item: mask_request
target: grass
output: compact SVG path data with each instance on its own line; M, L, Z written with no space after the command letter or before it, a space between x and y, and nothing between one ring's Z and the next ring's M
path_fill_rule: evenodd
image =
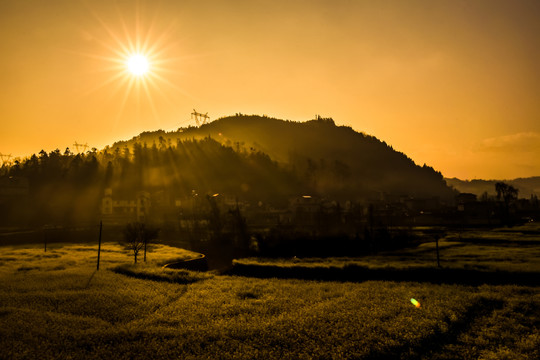
M160 269L159 265L173 258L189 256L193 253L163 246L156 247L149 255L150 264L130 265L132 258L117 245L107 244L102 254L103 268L95 272L95 247L72 245L52 248L45 253L42 248L0 247L0 358L19 359L37 358L44 359L70 358L79 359L174 359L310 359L314 358L399 359L531 359L540 357L540 291L536 286L435 284L405 281L324 282L287 279L266 279L198 273ZM411 297L417 299L422 307L416 308L410 302ZM303 264L320 262L297 258ZM131 273L127 276L117 272L119 268ZM461 249L452 245L444 250Z
M182 284L188 284L207 279L213 275L208 274L208 273L184 270L178 270L164 269L154 264L122 264L110 269L116 273L141 279L157 281L161 281Z
M57 243L48 245L46 253L43 248L34 245L24 246L9 246L1 247L0 258L0 273L16 270L20 271L39 270L45 271L70 269L74 267L81 268L95 269L97 264L97 245L71 244L63 244ZM160 244L153 244L148 248L147 259L149 264L160 265L170 262L188 259L199 254L190 251ZM105 269L124 264L133 262L133 254L116 243L104 243L101 248L100 261L100 267ZM143 259L142 252L138 258L140 263Z
M478 270L488 272L498 272L502 271L511 272L540 272L540 226L535 224L520 227L478 231L473 231L461 234L457 233L450 233L439 241L440 262L442 268L457 270ZM235 260L235 264L245 267L270 266L281 268L323 268L343 269L349 267L355 267L373 270L433 270L437 268L435 242L426 242L415 248L404 249L400 251L383 253L355 258L344 257L322 258L248 258Z
M499 303L491 311L480 315L477 320L471 323L467 331L457 334L451 343L445 344L437 354L430 354L429 358L441 360L455 359L455 354L464 354L460 358L501 359L540 359L540 334L539 330L540 324L540 295L537 288L529 288L509 286L503 287L480 287L480 294L495 300Z

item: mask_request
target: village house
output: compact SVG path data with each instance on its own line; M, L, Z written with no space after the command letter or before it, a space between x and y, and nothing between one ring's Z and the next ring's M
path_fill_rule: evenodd
M102 199L101 210L104 223L113 224L122 224L134 221L144 222L149 216L151 203L149 192L141 191L137 193L135 198L125 199L121 199L113 197L113 193L111 188L107 188Z

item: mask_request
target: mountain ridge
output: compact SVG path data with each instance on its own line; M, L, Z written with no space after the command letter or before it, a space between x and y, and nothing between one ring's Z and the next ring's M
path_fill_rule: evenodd
M198 127L181 128L177 131L167 132L160 130L152 132L144 132L130 140L114 143L112 148L131 146L136 143L157 144L162 147L169 146L175 141L191 139L211 138L238 151L265 153L273 160L307 179L319 193L345 196L353 193L363 195L381 193L404 196L453 198L454 193L445 183L441 173L426 165L420 166L404 154L395 150L389 145L373 136L358 132L347 126L337 126L332 118L319 118L304 122L296 122L255 115L238 115L224 117Z
M533 177L508 179L499 180L493 179L483 179L463 180L456 178L444 178L448 185L453 187L457 190L464 193L472 193L478 196L480 196L485 193L491 196L496 195L495 186L496 182L504 182L515 187L519 190L518 196L521 198L525 198L531 196L531 195L540 196L540 176Z

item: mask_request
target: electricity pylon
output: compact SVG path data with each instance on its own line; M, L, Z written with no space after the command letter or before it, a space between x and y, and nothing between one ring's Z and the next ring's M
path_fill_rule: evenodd
M83 144L80 144L75 141L76 142L72 145L76 148L77 153L81 153L81 151L78 150L82 147L82 153L84 153L88 147L88 145L87 143Z
M191 113L191 119L195 118L198 127L199 126L204 125L210 117L209 118L208 113L202 114L203 113L199 113L194 109L193 108L193 113Z
M9 162L9 161L12 157L12 155L10 154L4 154L0 153L0 158L2 161L2 165L3 165Z

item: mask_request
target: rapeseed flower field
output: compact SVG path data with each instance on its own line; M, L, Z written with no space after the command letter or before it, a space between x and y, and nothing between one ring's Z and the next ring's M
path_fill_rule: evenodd
M42 248L3 247L0 257L0 358L11 359L179 359L352 359L395 358L410 359L501 358L516 359L537 358L539 354L540 294L537 287L508 285L469 286L454 284L384 281L345 282L284 279L262 279L207 273L203 274L180 270L178 276L159 266L170 258L190 257L190 252L162 245L156 246L148 256L149 264L129 265L133 259L117 244L104 244L101 256L103 265L99 271L95 270L95 247L75 245L53 247L45 253ZM422 304L419 308L410 303L412 297ZM152 274L154 281L139 275Z

